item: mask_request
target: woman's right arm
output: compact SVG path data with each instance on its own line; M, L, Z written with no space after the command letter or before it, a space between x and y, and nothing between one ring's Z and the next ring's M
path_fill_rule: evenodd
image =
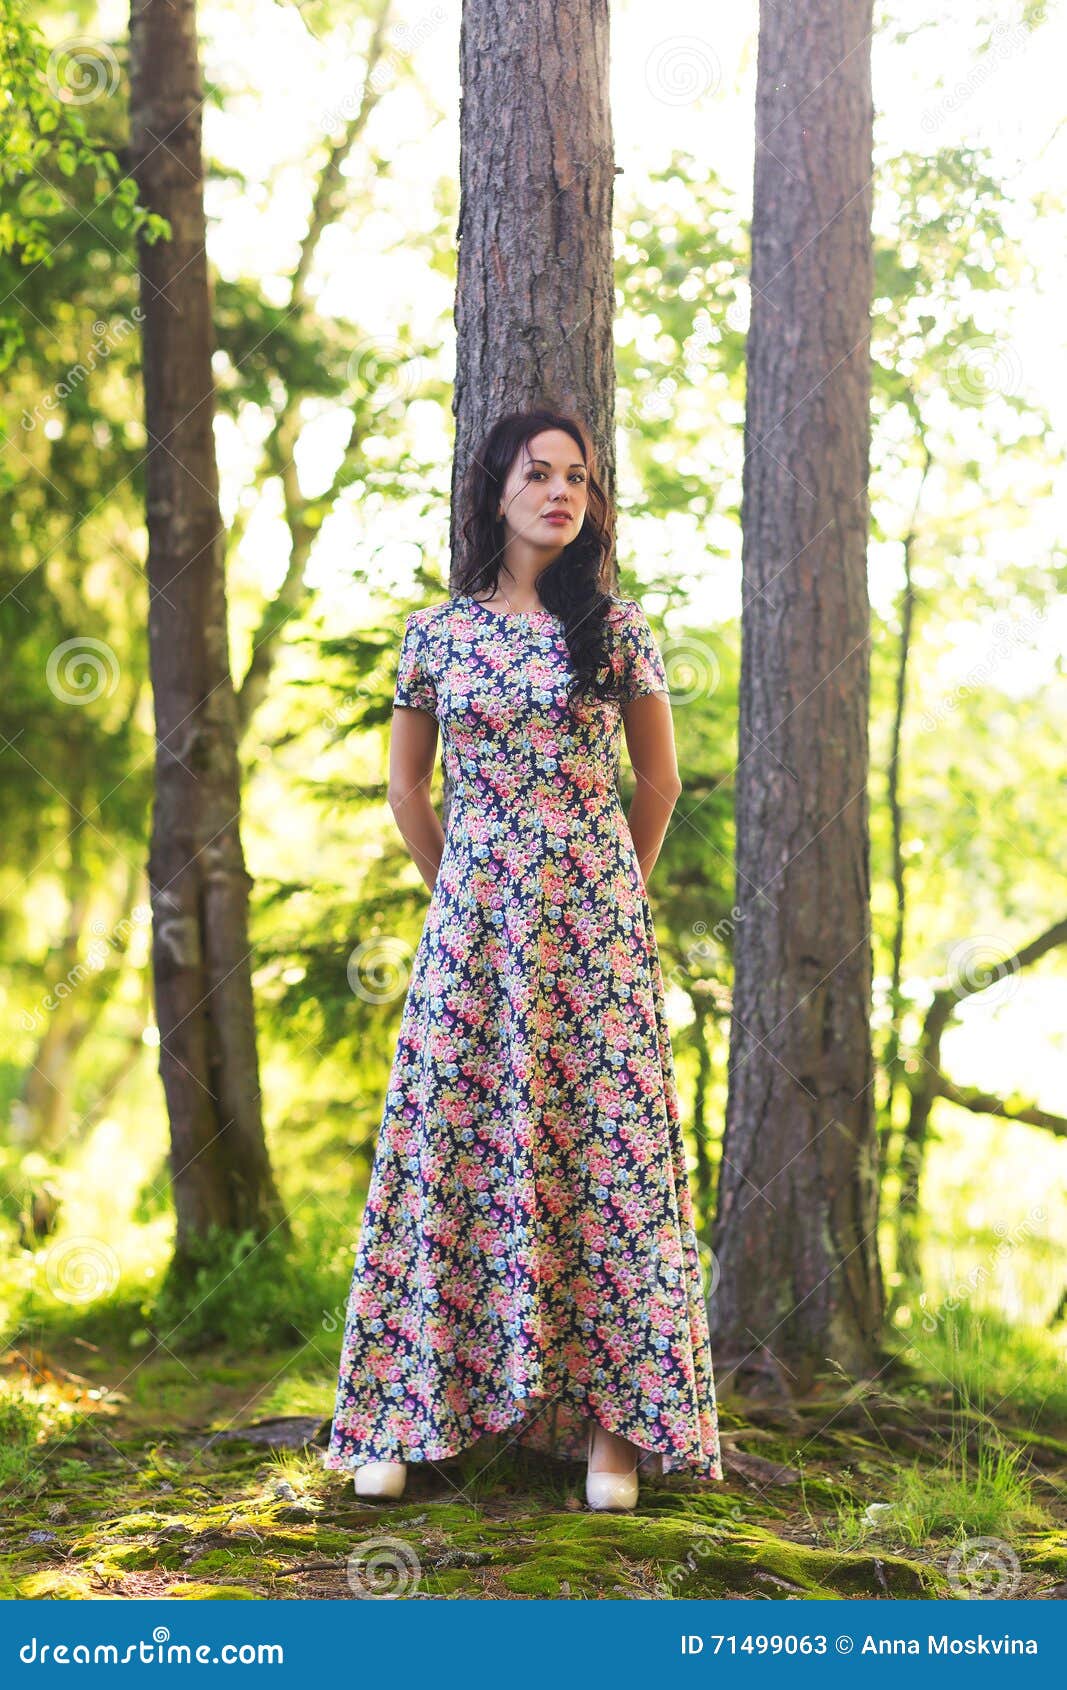
M432 894L444 847L444 829L430 798L430 786L436 758L438 723L433 715L423 709L395 706L392 717L387 798L400 832L427 886Z

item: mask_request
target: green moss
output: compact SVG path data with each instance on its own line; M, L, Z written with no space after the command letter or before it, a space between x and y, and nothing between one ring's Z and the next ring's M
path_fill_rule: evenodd
M182 1565L185 1551L179 1546L161 1547L147 1541L136 1543L121 1542L91 1545L86 1553L91 1564L103 1577L115 1578L128 1571L162 1568L176 1569Z
M347 1553L352 1545L352 1533L319 1528L315 1530L313 1545L316 1554L327 1556L333 1554Z
M544 1533L535 1553L530 1553L529 1546L517 1545L509 1546L507 1555L499 1559L505 1567L502 1578L503 1586L516 1594L545 1597L559 1597L562 1583L566 1582L572 1595L595 1595L602 1590L605 1576L611 1576L615 1549L602 1537L584 1543L575 1532L561 1531L556 1541Z
M517 1594L535 1596L597 1596L611 1591L616 1584L637 1585L646 1594L664 1597L724 1597L753 1591L768 1594L777 1581L810 1598L833 1599L845 1596L927 1596L941 1593L944 1582L935 1570L902 1557L836 1553L793 1544L753 1526L708 1528L695 1519L637 1514L612 1516L575 1515L564 1519L551 1515L524 1521L521 1540L511 1526L482 1525L483 1540L498 1545L494 1558L506 1588Z
M212 1572L222 1572L241 1577L254 1577L261 1564L257 1559L239 1551L233 1551L226 1549L214 1549L191 1557L184 1563L188 1568L195 1569L198 1576L202 1577Z
M1044 1570L1067 1578L1067 1533L1057 1531L1037 1537L1028 1537L1017 1545L1022 1560L1027 1569Z
M49 1569L36 1572L18 1581L9 1595L32 1599L81 1600L94 1598L100 1594L87 1576L56 1569Z
M472 1579L472 1569L431 1569L423 1575L422 1587L429 1593L462 1597L477 1594L477 1585Z

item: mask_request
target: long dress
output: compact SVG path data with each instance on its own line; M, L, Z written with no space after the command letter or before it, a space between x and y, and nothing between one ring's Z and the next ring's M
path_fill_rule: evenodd
M642 1448L642 1470L723 1479L707 1317L656 938L640 867L617 788L622 722L619 704L580 700L574 719L567 714L568 653L562 622L548 611L499 614L465 595L413 612L406 620L393 703L435 715L452 789L443 853L411 971L356 1251L326 1467L347 1471L370 1461L438 1461L492 1433L565 1459L585 1459L587 1416ZM639 603L612 598L611 668L624 679L625 698L668 688L662 656Z

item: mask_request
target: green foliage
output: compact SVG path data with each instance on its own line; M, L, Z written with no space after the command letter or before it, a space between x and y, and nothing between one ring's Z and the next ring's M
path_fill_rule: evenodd
M36 1442L44 1421L44 1410L40 1405L29 1400L5 1386L0 1386L0 1449L14 1447L24 1451Z
M742 304L749 241L740 214L719 177L702 161L680 152L651 180L660 197L625 207L615 271L616 300L615 359L617 378L616 421L622 507L631 518L654 517L661 523L672 513L686 513L701 524L706 554L727 556L725 517L736 518L738 508L746 326ZM678 592L677 571L654 556L638 561L642 592Z
M14 253L23 267L53 263L57 229L70 202L61 184L85 173L97 205L108 204L112 227L134 233L151 242L171 233L165 220L139 204L135 182L125 172L114 149L95 138L83 106L94 102L93 94L74 95L64 86L62 48L51 52L37 27L29 20L26 0L2 0L0 7L0 183L5 191L0 217L0 255ZM74 64L75 74L104 78L103 102L115 95L119 80L118 56L107 46L99 43L92 50L99 58L94 66ZM0 370L6 367L23 337L15 318L0 319Z
M258 1349L291 1345L332 1347L346 1293L343 1229L328 1210L314 1206L305 1213L295 1246L287 1248L279 1234L258 1242L251 1233L236 1235L213 1229L172 1262L156 1299L145 1307L150 1336L172 1351L187 1353L218 1343Z

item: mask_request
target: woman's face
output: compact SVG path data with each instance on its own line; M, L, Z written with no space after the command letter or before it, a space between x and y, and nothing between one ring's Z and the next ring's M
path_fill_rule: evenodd
M588 496L588 475L576 440L562 430L548 430L532 437L519 452L508 474L498 508L505 522L508 539L517 536L558 553L577 536L584 520Z

